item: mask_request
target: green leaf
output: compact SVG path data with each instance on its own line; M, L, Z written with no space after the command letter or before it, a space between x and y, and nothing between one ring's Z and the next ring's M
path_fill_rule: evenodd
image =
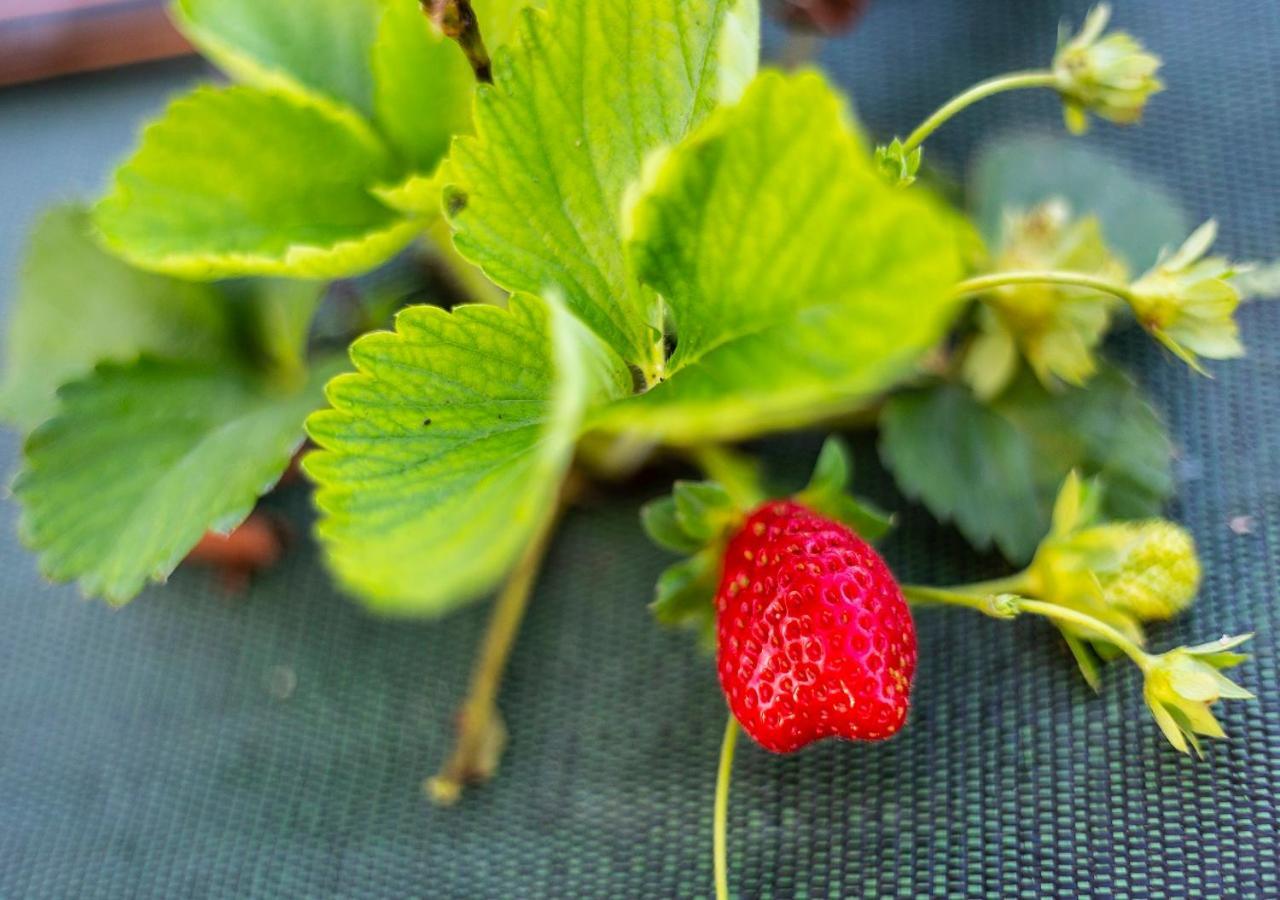
M1029 439L1037 465L1037 486L1043 497L1052 499L1065 476L1074 468L1087 477L1096 476L1101 489L1101 512L1107 518L1133 519L1159 516L1174 487L1171 468L1172 446L1164 424L1138 386L1122 371L1105 364L1084 389L1049 392L1029 378L1020 379L996 404L997 410Z
M1153 265L1162 247L1179 245L1192 227L1180 206L1165 189L1077 139L1025 134L1004 136L981 148L969 172L969 205L982 234L993 247L1000 245L1005 212L1013 210L1026 210L1054 197L1065 199L1075 215L1095 214L1110 248L1126 260L1133 272L1141 272Z
M176 0L173 9L175 21L186 36L207 56L233 77L252 85L312 98L318 95L366 114L373 109L373 81L369 61L381 13L380 0Z
M304 468L319 485L316 501L323 514L318 530L337 578L379 611L398 614L436 615L495 586L553 506L586 410L630 389L631 376L621 362L560 305L517 294L509 308L462 306L449 313L434 307L412 307L399 313L396 331L367 334L351 347L357 373L335 378L326 391L333 409L318 412L308 420L308 431L322 449L306 457Z
M940 339L960 308L950 291L961 275L965 228L925 192L886 186L842 100L816 72L787 76L771 72L759 76L738 106L721 110L701 131L650 168L644 194L632 207L630 248L640 275L668 302L678 340L664 383L606 413L601 427L644 430L678 443L737 437L811 421L823 414L847 409L901 377L921 353Z
M1031 446L1011 423L959 385L939 385L931 389L907 392L892 397L881 415L881 453L903 493L924 503L939 520L953 522L972 544L983 550L994 542L1012 559L1027 559L1047 529L1049 506L1036 488Z
M386 0L374 47L372 60L375 83L374 99L377 123L417 173L432 173L446 154L453 134L469 131L475 84L475 76L457 45L443 36L429 21L416 0Z
M675 500L668 495L645 504L641 510L641 520L645 531L652 541L662 547L676 553L687 554L693 553L702 548L704 542L689 534L680 523Z
M757 52L758 9L754 0L561 0L547 13L526 10L514 46L494 53L494 85L480 87L476 99L476 136L459 139L450 156L455 181L445 192L457 248L504 288L538 294L551 285L563 293L567 306L626 360L654 375L661 357L661 318L654 293L641 287L628 269L620 219L624 193L652 151L679 140L722 100L734 98L753 74Z
M396 164L375 135L313 102L245 87L202 88L172 103L162 117L145 131L139 151L117 171L112 190L96 209L96 221L111 249L138 266L190 278L208 279L247 274L324 278L337 277L372 267L402 248L420 228L377 201L368 189L396 177Z
M921 501L941 520L952 521L971 543L983 550L995 544L1013 562L1026 562L1048 530L1056 489L1073 468L1103 485L1103 515L1114 518L1137 518L1157 515L1172 490L1169 443L1163 425L1133 382L1114 368L1103 367L1086 388L1050 393L1027 374L990 406L981 403L963 387L943 384L894 396L881 416L881 454L905 494Z
M33 230L10 315L4 377L0 385L0 415L25 433L53 414L57 386L88 374L98 362L131 360L141 354L210 361L225 357L232 338L224 303L212 287L140 272L105 252L91 237L87 211L74 204L49 209Z
M19 528L23 539L39 552L41 569L52 580L78 579L82 592L121 605L139 592L148 580L163 581L207 530L229 531L249 514L257 498L275 483L303 438L302 421L321 401L321 384L338 367L332 364L318 368L305 388L289 391L265 386L260 378L229 366L144 359L128 364L103 364L89 377L61 389L58 414L32 433L24 446L24 465L13 488L23 510Z

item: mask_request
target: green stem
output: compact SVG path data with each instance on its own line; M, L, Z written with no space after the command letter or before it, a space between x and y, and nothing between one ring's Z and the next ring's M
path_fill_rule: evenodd
M1047 70L1033 70L1010 73L983 81L953 98L938 109L916 128L905 141L903 147L904 154L911 152L941 125L957 113L981 99L1010 90L1039 87L1053 87L1056 82L1054 74Z
M560 501L544 515L537 531L509 576L496 600L477 660L474 666L466 698L459 711L457 735L452 753L438 774L425 782L424 788L437 805L455 804L468 783L488 780L496 771L506 740L506 730L496 702L503 675L551 538L572 488L573 473L562 488Z
M1019 610L1042 616L1056 622L1080 626L1101 637L1129 656L1145 673L1155 658L1145 652L1135 643L1115 628L1089 615L1073 609L1042 601L1027 599L1018 599L1017 606Z
M713 831L713 845L716 900L729 900L727 858L726 846L727 842L727 817L729 794L733 760L739 728L735 718L731 713L727 719L722 743L715 796Z
M789 71L798 69L812 62L816 56L822 40L819 35L811 31L793 28L787 31L785 41L779 59L779 67Z
M478 82L492 83L491 61L481 33L479 23L469 0L420 0L423 10L446 37L455 41L462 50Z
M1050 270L1029 270L992 273L968 279L957 284L952 293L958 297L984 293L1003 286L1022 284L1038 284L1049 283L1081 287L1115 295L1131 304L1134 302L1134 295L1127 285L1105 278L1082 273Z
M1020 613L1028 613L1041 616L1059 624L1069 624L1083 628L1121 650L1145 672L1151 667L1154 658L1121 632L1110 625L1086 613L1056 604L1014 595L1019 587L1025 588L1025 579L1021 574L1005 579L950 588L910 585L902 586L903 593L910 602L928 605L941 604L965 607L998 617L1010 618ZM1003 594L1006 600L1001 603L994 602L997 594Z
M693 461L704 471L709 478L724 487L736 504L743 510L752 509L767 497L759 478L758 466L755 460L724 445L716 444L705 444L692 447L688 452Z
M996 610L991 601L993 593L968 593L960 590L914 585L904 585L902 589L904 596L914 605L945 605L966 607L990 615L996 615Z

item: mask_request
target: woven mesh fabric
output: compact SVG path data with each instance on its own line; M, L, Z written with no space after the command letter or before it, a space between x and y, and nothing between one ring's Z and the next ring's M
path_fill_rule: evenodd
M658 630L645 612L653 580L668 560L641 537L635 507L663 490L669 471L597 498L570 515L552 551L501 697L513 739L499 778L450 811L429 807L418 784L443 758L485 611L476 606L437 624L382 623L335 592L305 541L245 596L228 600L209 574L183 571L120 612L77 601L74 589L46 587L14 537L14 504L0 507L0 897L693 897L710 893L711 792L724 711L711 667L682 636ZM885 745L821 745L783 759L744 745L736 768L730 822L731 881L741 896L1279 896L1277 819L1280 794L1280 613L1280 305L1259 303L1241 313L1251 357L1215 367L1216 381L1197 379L1140 340L1120 340L1116 352L1150 389L1177 436L1180 499L1172 512L1195 532L1207 569L1202 599L1188 616L1153 633L1158 646L1256 628L1255 659L1238 672L1260 700L1224 711L1231 742L1214 743L1202 764L1164 747L1143 708L1132 667L1113 666L1099 698L1087 691L1051 630L1037 622L998 623L958 610L919 615L921 661L910 728ZM1197 217L1220 216L1225 250L1242 259L1280 254L1280 8L1270 0L1123 3L1117 18L1165 55L1169 85L1140 129L1097 128L1090 137L1167 185ZM1060 14L1079 20L1085 5L1044 0L878 0L859 31L822 54L877 132L904 131L954 91L982 77L1047 59ZM9 295L22 231L44 202L95 188L142 118L204 69L186 62L0 93L0 276ZM885 552L898 573L917 581L972 578L994 570L949 531L900 501L862 437L858 489L905 513ZM1060 126L1053 98L1031 94L991 100L942 129L928 152L961 167L982 134L1013 125ZM810 464L818 438L798 435L766 445L774 465L798 473ZM305 528L308 500L298 489L272 500ZM0 469L14 468L16 440L0 441ZM1252 533L1234 534L1228 520L1249 515Z

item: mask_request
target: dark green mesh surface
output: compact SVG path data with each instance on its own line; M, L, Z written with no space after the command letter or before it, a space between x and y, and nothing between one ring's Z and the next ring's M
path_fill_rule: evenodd
M658 631L644 611L653 578L667 560L641 539L634 508L664 486L659 476L572 514L555 546L502 696L513 739L500 779L447 812L426 805L418 781L441 761L485 611L478 607L435 625L385 624L367 617L332 589L306 545L241 599L227 600L207 574L184 572L119 613L77 601L73 589L45 587L13 537L13 504L0 510L0 897L551 897L698 896L710 891L710 799L724 710L711 669L680 637ZM1139 341L1121 341L1118 352L1157 396L1179 442L1180 516L1197 534L1208 576L1194 612L1153 635L1159 645L1256 628L1255 657L1239 674L1261 701L1230 706L1223 720L1234 737L1197 764L1164 747L1142 706L1136 677L1122 665L1110 670L1102 698L1091 697L1049 629L1031 621L1007 625L956 611L920 615L921 661L910 728L885 746L825 745L782 760L746 746L739 755L731 815L731 879L744 897L822 897L860 894L1155 897L1279 895L1280 691L1277 686L1280 519L1280 304L1258 304L1242 312L1250 359L1216 366L1217 381L1198 380ZM1157 98L1142 129L1099 128L1089 139L1112 148L1179 194L1196 216L1219 215L1225 250L1244 258L1280 255L1280 10L1272 0L1123 2L1118 18L1166 56L1171 90ZM872 127L904 131L950 93L983 76L1047 59L1060 13L1079 19L1084 4L1028 0L877 0L861 32L825 53ZM0 93L0 274L11 294L18 241L39 206L96 187L141 117L202 70L184 63ZM915 509L886 549L896 570L915 581L977 576L992 566ZM929 150L960 163L983 131L1027 122L1057 129L1057 104L1040 95L994 99L943 130ZM899 507L865 440L858 488ZM808 464L817 442L795 437L770 446L775 461L798 471ZM307 498L297 491L279 501L303 523ZM287 700L271 690L287 668L297 679ZM12 469L17 442L0 441L0 468ZM1227 521L1252 515L1253 533L1237 536Z

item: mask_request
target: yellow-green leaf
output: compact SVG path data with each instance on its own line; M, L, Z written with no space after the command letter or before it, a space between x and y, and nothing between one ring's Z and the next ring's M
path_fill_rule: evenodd
M163 581L207 530L229 531L248 515L258 497L273 486L303 438L303 418L321 403L321 385L342 363L318 366L308 383L296 390L272 386L247 371L228 366L144 359L128 364L103 364L91 375L60 390L58 414L29 435L14 492L23 508L19 526L22 538L40 553L41 570L57 581L78 580L83 593L121 605L139 592L148 580Z
M662 384L601 415L602 427L642 430L680 443L737 437L804 422L854 405L898 379L924 351L939 340L959 309L951 289L962 273L965 231L956 217L921 190L900 190L886 184L877 172L868 147L838 94L817 74L761 74L738 105L720 111L704 128L650 169L643 195L632 208L630 250L639 273L667 302L677 341Z
M378 611L403 615L434 615L485 592L496 583L552 509L586 410L630 389L630 373L609 349L558 304L518 294L507 309L472 304L447 312L435 307L412 307L399 313L395 333L377 332L357 340L350 352L358 372L337 377L326 390L332 409L317 412L308 420L308 431L321 449L305 459L305 470L318 484L317 503L323 514L318 530L337 578Z
M130 361L141 353L210 361L228 356L231 342L230 322L223 298L209 285L176 280L136 270L103 250L93 238L87 212L77 205L58 206L46 213L32 232L9 322L4 377L0 385L0 416L26 432L53 414L57 386L88 374L96 364L106 361Z
M140 149L117 172L112 190L96 209L96 221L111 249L137 266L189 278L206 279L249 274L323 278L345 276L371 267L401 249L417 232L419 227L375 199L369 188L395 179L398 166L375 134L321 105L289 95L240 86L225 89L203 88L172 103L163 116L145 130Z
M263 88L325 98L366 114L372 110L373 86L369 60L381 12L380 0L176 0L173 7L174 19L184 33L206 55L235 79Z
M512 47L494 53L494 85L478 89L474 137L460 138L450 156L455 182L448 188L446 202L458 249L505 289L537 294L551 286L563 294L567 306L625 359L654 374L661 351L660 321L654 293L638 285L627 265L621 226L623 195L652 151L679 140L721 100L735 98L755 70L758 10L755 0L561 0L546 12L526 11Z

